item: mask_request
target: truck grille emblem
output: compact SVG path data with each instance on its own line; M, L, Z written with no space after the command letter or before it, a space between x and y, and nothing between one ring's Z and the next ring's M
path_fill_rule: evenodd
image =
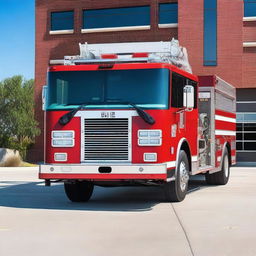
M101 118L115 118L116 116L115 117L115 112L101 112Z

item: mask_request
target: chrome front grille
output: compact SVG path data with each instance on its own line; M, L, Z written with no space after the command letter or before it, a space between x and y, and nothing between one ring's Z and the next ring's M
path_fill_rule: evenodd
M118 160L129 161L129 137L128 126L129 122L127 118L122 118L118 119L84 119L84 161L111 161Z

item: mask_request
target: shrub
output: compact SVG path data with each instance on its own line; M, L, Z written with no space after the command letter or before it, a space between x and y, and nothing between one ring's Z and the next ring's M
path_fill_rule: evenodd
M0 84L0 147L5 148L9 148L19 150L22 157L26 158L27 149L34 143L35 137L41 133L38 127L37 128L38 124L34 117L34 80L24 80L22 76L14 76L3 80Z

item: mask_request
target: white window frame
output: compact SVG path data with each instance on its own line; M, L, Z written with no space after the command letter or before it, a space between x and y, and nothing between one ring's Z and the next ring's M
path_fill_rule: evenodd
M50 35L54 35L67 34L73 34L74 33L74 29L70 29L72 30L50 30L49 33Z

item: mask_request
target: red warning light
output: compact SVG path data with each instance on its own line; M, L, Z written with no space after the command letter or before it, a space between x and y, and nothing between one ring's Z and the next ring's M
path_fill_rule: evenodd
M131 56L134 58L147 58L149 54L147 53L135 53Z
M115 54L102 54L101 57L103 59L116 59L119 57Z

